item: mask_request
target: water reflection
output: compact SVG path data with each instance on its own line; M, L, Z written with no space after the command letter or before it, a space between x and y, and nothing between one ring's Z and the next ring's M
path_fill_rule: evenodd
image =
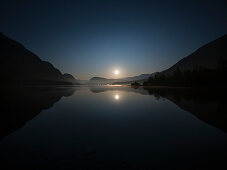
M207 89L185 88L140 88L118 87L101 87L97 88L89 88L94 93L99 93L109 91L118 92L114 97L115 101L120 99L119 92L125 91L129 92L138 93L142 95L149 95L154 96L158 100L161 98L166 99L172 102L184 110L194 115L201 120L223 131L227 132L227 110L226 99L227 91L224 89Z
M5 90L2 100L1 106L4 110L1 114L0 124L2 137L9 135L0 141L0 169L4 166L13 169L96 169L206 169L211 168L216 169L224 163L226 168L227 139L226 130L226 108L224 92L207 90L181 89L150 89L123 87L77 87L73 88L53 88L39 89ZM62 96L71 96L63 99ZM45 109L46 109L42 114L38 114ZM72 95L75 89L76 93Z
M115 94L114 96L115 100L119 100L120 98L119 94Z
M42 110L50 108L58 101L64 96L65 97L71 96L74 92L75 90L74 88L40 87L34 88L30 88L26 87L28 88L6 89L1 89L1 94L2 96L0 104L1 111L0 118L0 140L5 136L6 136L12 132L24 126L26 122L30 121L31 120L39 114Z
M148 94L153 95L158 99L161 97L169 100L184 110L194 115L201 120L223 131L227 132L227 114L226 97L227 93L226 89L196 89L190 88L186 89L180 88L173 89L175 88L144 88L150 93Z

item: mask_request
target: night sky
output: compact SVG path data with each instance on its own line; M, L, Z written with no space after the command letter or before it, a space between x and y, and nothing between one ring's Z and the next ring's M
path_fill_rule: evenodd
M21 0L13 1L8 0L0 2L0 31L7 36L21 43L28 49L35 53L42 59L50 62L64 73L67 72L80 79L89 79L93 76L100 76L110 78L115 77L113 73L114 69L119 69L121 74L117 77L133 76L145 73L150 73L163 70L167 68L194 51L201 46L227 33L227 1L216 0L211 2L206 0L202 1L194 1L190 0L186 1L154 1L112 0L100 1L96 0L90 1L71 1L67 0L43 1Z

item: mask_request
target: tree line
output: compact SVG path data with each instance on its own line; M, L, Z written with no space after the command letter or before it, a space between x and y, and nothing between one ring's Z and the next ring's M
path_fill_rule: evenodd
M217 63L217 68L213 69L195 66L197 67L193 68L195 69L182 71L178 68L172 73L174 74L167 74L162 72L157 74L153 77L151 77L146 81L143 84L143 86L184 86L188 87L197 86L226 86L227 84L227 60L222 60Z

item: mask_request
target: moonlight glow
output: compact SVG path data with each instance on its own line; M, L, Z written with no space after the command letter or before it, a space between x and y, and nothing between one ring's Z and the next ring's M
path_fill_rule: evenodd
M120 74L119 73L119 70L115 70L114 73L116 75Z
M115 100L119 100L120 96L117 94L114 96Z

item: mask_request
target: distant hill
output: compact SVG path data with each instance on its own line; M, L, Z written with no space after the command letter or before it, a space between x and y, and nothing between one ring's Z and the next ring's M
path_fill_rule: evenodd
M111 84L117 81L117 79L109 79L101 77L92 77L89 81L88 83L91 84L95 85L96 84Z
M157 73L152 73L154 74L143 74L136 76L128 77L117 79L109 79L101 77L92 77L90 80L90 84L113 84L111 83L117 84L115 83L119 84L117 83L122 84L128 84L126 83L130 84L133 81L138 81L142 82L146 80L150 77L155 75Z
M150 78L142 84L145 86L188 86L193 87L191 86L202 87L226 87L227 83L227 49L226 51L227 43L227 35L226 35L213 41L203 46L190 55L184 58L168 69L163 71L159 73L154 77L150 77Z
M124 80L129 81L143 80L145 80L152 76L155 76L153 75L157 73L153 73L151 74L143 74L136 76L123 78Z
M201 47L197 50L188 56L182 59L167 70L163 71L164 74L173 74L178 68L180 71L191 70L192 70L199 67L211 69L214 69L218 67L218 62L220 62L223 60L227 60L227 35L225 35Z
M0 76L2 84L7 84L5 85L12 84L17 85L30 84L34 85L35 84L76 84L77 82L73 76L69 74L63 74L50 63L46 61L42 61L39 57L30 51L26 49L23 45L11 39L0 33L0 60L1 58L0 67Z
M106 81L111 79L107 79L102 77L93 77L89 80L92 81Z

